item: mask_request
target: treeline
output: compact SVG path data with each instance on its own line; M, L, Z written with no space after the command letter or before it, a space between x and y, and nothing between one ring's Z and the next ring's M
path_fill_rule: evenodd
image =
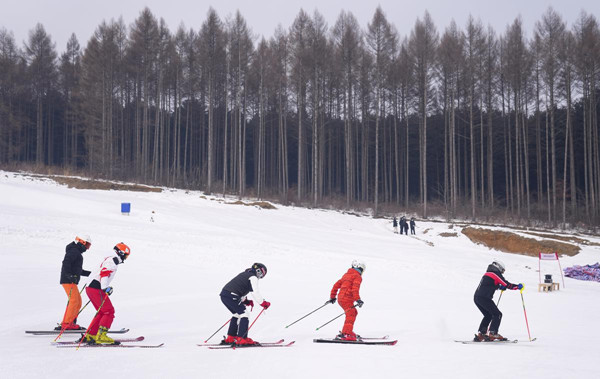
M198 29L180 26L174 33L146 7L129 27L122 19L101 23L83 49L74 33L60 57L48 32L38 23L23 46L18 46L11 32L0 27L0 164L24 163L83 170L94 175L223 193L275 198L310 205L337 203L347 207L367 204L377 215L383 210L417 205L422 218L433 212L450 218L466 215L474 219L502 215L513 220L546 222L553 225L582 223L597 227L600 219L600 150L598 115L600 64L600 30L595 16L583 12L570 28L552 8L547 9L528 37L519 17L501 33L470 17L463 27L453 23L439 32L428 13L417 19L409 35L401 36L379 7L365 29L352 14L342 11L334 25L328 26L321 14L300 11L289 29L277 28L270 39L256 39L240 12L224 21L212 8Z

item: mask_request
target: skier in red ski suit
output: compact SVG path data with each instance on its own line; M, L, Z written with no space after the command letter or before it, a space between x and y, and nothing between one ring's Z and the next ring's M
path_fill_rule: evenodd
M345 310L345 319L343 328L338 338L344 340L353 341L357 341L357 335L353 332L353 328L358 312L356 307L361 307L364 303L360 298L359 292L362 281L362 275L366 267L365 263L358 260L354 260L350 269L334 285L331 291L329 302L334 304L339 290L339 305Z
M113 322L115 310L109 297L112 293L113 289L110 285L116 274L119 265L125 262L130 254L130 248L125 244L121 242L114 247L114 254L105 258L98 270L91 275L92 280L86 289L86 293L97 311L96 315L92 320L86 331L85 342L89 344L120 344L106 335Z

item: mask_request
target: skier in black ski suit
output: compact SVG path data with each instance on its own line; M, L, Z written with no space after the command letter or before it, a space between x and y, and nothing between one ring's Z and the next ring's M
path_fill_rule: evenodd
M474 294L474 302L484 316L480 324L478 332L475 336L474 341L482 341L505 340L507 339L497 333L501 322L502 314L497 307L493 300L493 295L497 289L506 290L506 289L519 290L523 289L523 284L513 284L507 281L503 276L505 269L504 264L497 260L488 266L487 271L483 276ZM487 333L489 326L489 335Z
M405 217L403 215L400 220L400 234L404 234L408 235L408 224Z
M258 345L259 343L248 337L249 313L246 308L249 305L252 309L255 303L251 300L247 299L247 295L251 292L255 300L266 310L270 305L260 294L258 290L258 280L266 276L267 270L266 266L260 263L254 263L252 267L239 274L226 284L221 291L220 296L223 303L233 315L229 324L228 336L220 343L230 345Z
M414 235L415 233L415 222L414 218L415 217L411 218L410 223L411 234Z
M393 219L393 223L394 233L396 233L397 235L398 231L397 232L398 224L397 219L395 216Z

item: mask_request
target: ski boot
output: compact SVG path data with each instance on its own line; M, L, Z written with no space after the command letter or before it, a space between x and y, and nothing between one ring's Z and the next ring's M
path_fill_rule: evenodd
M89 335L91 334L86 334L82 333L81 336L80 340L82 340L82 344L83 343L91 345L95 345L96 343L95 336Z
M62 329L62 324L60 323L58 323L56 327L53 329L56 331L61 331Z
M227 337L223 339L220 343L220 345L233 345L236 343L235 338L236 338L235 336L227 335Z
M341 340L346 341L357 341L357 337L359 337L353 332L349 332L351 333L344 334L341 338Z
M100 326L98 330L98 332L94 339L97 345L98 344L112 345L116 345L121 344L118 342L107 336L107 334L108 328L101 326Z
M486 334L479 332L477 333L479 334L475 334L475 336L473 340L475 342L485 342L490 340L488 336Z
M502 341L507 341L507 338L504 337L496 332L491 332L490 330L488 337L490 342L491 341L497 341L495 340Z
M256 345L260 345L260 343L249 338L235 337L235 345L238 346L245 346Z
M83 330L86 329L82 327L75 323L64 323L61 325L64 330Z

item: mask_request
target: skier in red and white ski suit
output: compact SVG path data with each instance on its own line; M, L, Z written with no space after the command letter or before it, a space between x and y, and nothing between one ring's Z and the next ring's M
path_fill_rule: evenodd
M109 297L113 290L110 284L114 278L118 269L118 265L124 263L130 253L129 247L121 242L114 247L115 253L105 258L97 271L93 272L91 276L91 281L86 289L86 293L94 306L98 312L88 327L88 333L86 337L86 342L90 343L105 344L113 344L116 342L106 335L113 322L115 310Z
M345 310L345 319L340 338L343 340L353 341L357 341L357 336L353 331L353 326L358 313L356 307L362 307L364 302L360 299L360 286L362 282L362 275L366 267L365 263L358 260L354 260L351 267L342 278L335 283L330 294L330 303L334 303L339 289L339 305Z

